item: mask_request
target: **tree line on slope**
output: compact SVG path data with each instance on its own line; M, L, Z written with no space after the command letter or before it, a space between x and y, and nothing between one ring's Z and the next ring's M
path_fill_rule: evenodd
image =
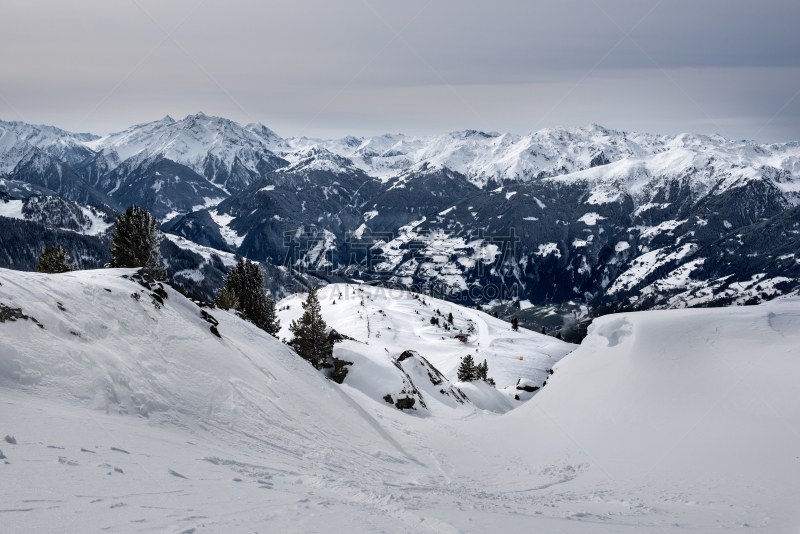
M119 215L116 221L116 228L112 236L112 245L109 251L112 260L104 266L112 268L144 268L155 280L166 280L166 270L161 263L161 255L159 246L163 238L159 233L157 220L148 211L132 205L123 213ZM72 263L68 253L60 244L50 247L46 246L39 258L36 268L40 273L54 274L72 271L76 270L76 265Z
M138 268L154 280L167 280L166 271L162 264L159 246L163 238L158 229L157 219L146 210L133 205L118 217L110 249L111 261L105 266L111 268ZM241 258L223 279L223 286L217 294L215 305L221 309L234 310L241 317L275 337L280 329L274 298L266 293L263 273L257 263ZM322 316L316 287L310 286L306 300L302 304L304 312L300 319L292 322L289 329L295 337L286 343L294 349L296 353L317 369L334 367L334 380L341 383L347 373L346 365L350 363L333 358L333 343L327 332L327 325ZM57 245L48 248L40 255L37 270L43 273L61 273L76 270L65 249ZM486 361L476 365L470 354L462 359L457 378L462 381L482 380L494 386L494 380L488 376L488 365ZM453 317L451 312L445 320L452 323Z
M110 250L111 260L105 266L111 268L140 268L150 279L167 281L166 270L161 261L160 245L163 239L159 231L157 219L146 210L132 204L126 211L118 216ZM264 277L259 266L249 260L240 259L223 279L224 284L217 296L216 303L222 309L234 309L239 316L276 337L279 329L274 299L264 291ZM71 261L68 252L59 244L45 249L38 259L37 270L42 273L53 274L75 271L76 267ZM320 330L315 325L313 332Z
M224 278L224 284L218 294L215 304L222 309L234 309L240 317L250 322L276 338L280 328L280 323L276 315L275 301L264 289L264 278L260 268L257 264L240 258L237 263Z

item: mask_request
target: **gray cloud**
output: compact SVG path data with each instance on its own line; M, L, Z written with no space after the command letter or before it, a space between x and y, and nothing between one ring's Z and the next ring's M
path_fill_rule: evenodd
M119 2L34 0L4 5L0 31L0 117L55 124L64 128L105 133L166 115L181 116L201 110L245 122L260 121L285 136L302 135L325 137L389 132L434 133L466 128L526 133L541 127L583 125L593 122L618 129L673 133L689 131L768 141L800 140L800 96L790 100L800 88L800 35L794 27L800 18L800 5L795 1L709 0L560 0L490 2L471 0L414 0L403 2L368 0L274 2L201 0Z

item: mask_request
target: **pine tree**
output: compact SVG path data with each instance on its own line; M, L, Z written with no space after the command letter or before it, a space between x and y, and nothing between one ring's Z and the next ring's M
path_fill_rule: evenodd
M299 321L292 321L289 330L294 334L294 338L290 343L299 355L310 362L315 368L320 369L322 365L332 353L332 345L325 332L327 326L321 314L321 309L317 295L317 289L311 285L306 301L302 305L305 311Z
M468 354L468 355L463 358L457 372L457 376L459 381L464 382L472 381L475 376L475 368L474 361L472 356Z
M448 319L447 319L449 323L453 324L453 315L451 311L448 315Z
M264 286L264 277L258 264L249 260L239 259L238 263L229 272L225 278L223 288L217 296L217 302L220 307L226 309L233 307L238 311L243 318L251 322L271 335L276 336L280 329L279 322L276 317L275 303L273 298L265 293Z
M111 249L111 261L108 265L109 267L136 268L144 268L152 273L155 279L166 279L166 271L160 262L161 258L159 246L162 239L158 229L157 219L147 211L132 204L124 213L119 215L116 222L116 228L112 236L113 242Z
M227 287L223 287L219 292L215 300L215 304L220 308L225 310L234 309L238 308L238 301L237 297L235 293L231 288Z
M519 323L518 318L514 317L511 321L511 325L513 330L517 331L519 327Z
M266 327L263 329L273 336L277 338L278 333L280 330L280 323L276 313L275 301L271 294L266 294L266 305L264 319Z
M488 365L485 359L482 364L478 364L475 368L474 375L474 380L487 380L488 372Z
M70 262L69 256L66 250L59 245L52 247L45 247L45 249L38 259L38 263L36 267L37 271L41 273L51 274L62 273L76 270L75 264Z
M542 327L541 333L542 335L546 335L546 331L545 327Z

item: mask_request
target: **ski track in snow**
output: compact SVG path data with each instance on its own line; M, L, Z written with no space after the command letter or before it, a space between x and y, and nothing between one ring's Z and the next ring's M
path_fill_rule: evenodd
M424 418L374 400L353 387L327 381L283 345L226 311L208 310L218 321L222 340L211 335L196 306L168 287L164 305L156 309L141 286L120 276L134 271L108 269L53 275L0 270L0 302L37 319L44 328L24 319L0 323L0 436L10 436L0 442L0 523L4 532L416 532L667 532L741 530L794 533L800 521L796 498L800 491L800 406L795 378L800 375L800 299L779 299L757 306L617 314L596 319L582 345L558 362L544 389L504 415L472 408L434 409ZM386 334L363 346L386 355L389 329L415 318L416 299L397 299L392 310L371 290L374 328ZM475 320L481 349L509 336L503 323L474 310L462 310L461 320ZM334 323L334 305L344 326L361 301L329 303L323 299L323 315ZM419 334L430 347L438 332L420 319ZM353 334L366 333L366 327L352 319ZM456 350L442 349L442 359L458 357ZM287 312L299 311L299 298L293 299ZM429 309L445 306L425 297Z

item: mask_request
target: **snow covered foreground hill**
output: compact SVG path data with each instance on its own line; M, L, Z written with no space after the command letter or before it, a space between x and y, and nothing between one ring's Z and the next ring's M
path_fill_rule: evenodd
M121 276L131 270L106 270L47 275L0 270L0 428L1 444L0 521L7 532L316 532L471 532L512 531L611 532L616 531L673 532L752 528L766 532L795 532L800 524L796 503L800 488L800 400L796 378L800 373L800 299L778 299L759 306L618 314L596 319L583 345L557 363L545 389L506 415L462 408L449 417L418 417L326 380L281 344L225 311L209 310L215 321L204 319L203 311L166 286L167 298ZM222 338L210 332L214 321Z

